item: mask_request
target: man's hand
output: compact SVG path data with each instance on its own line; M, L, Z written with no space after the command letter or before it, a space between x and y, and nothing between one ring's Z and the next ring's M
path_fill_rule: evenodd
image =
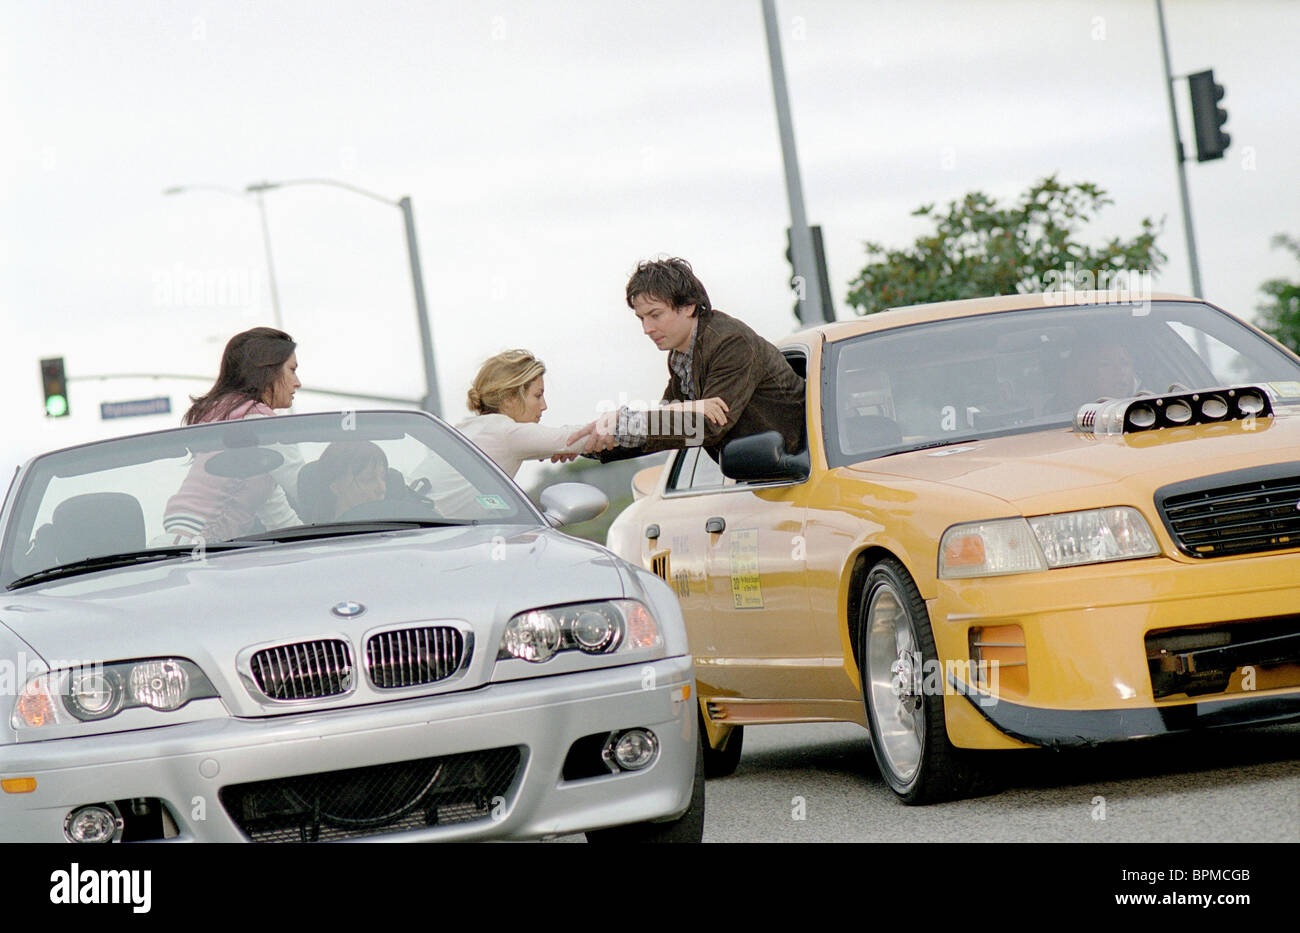
M566 447L570 446L587 437L587 443L582 453L591 453L610 449L616 445L614 434L617 424L617 411L609 412L575 432L566 441Z
M606 451L617 446L616 434L618 425L619 415L618 409L604 413L595 421L587 451L588 453Z
M683 403L683 410L695 412L702 415L708 420L717 425L722 425L726 423L729 409L725 401L720 397L712 397L706 399L691 401Z

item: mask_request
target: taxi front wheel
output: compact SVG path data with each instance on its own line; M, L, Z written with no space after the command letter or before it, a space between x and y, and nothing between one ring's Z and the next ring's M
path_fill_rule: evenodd
M905 567L889 557L876 564L866 578L858 625L859 667L874 756L885 781L904 804L920 805L969 796L993 790L987 774L978 769L973 754L952 746L946 734L942 677L936 675L938 660L925 604Z

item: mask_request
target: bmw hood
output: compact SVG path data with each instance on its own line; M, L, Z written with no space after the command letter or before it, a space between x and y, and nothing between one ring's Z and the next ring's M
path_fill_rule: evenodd
M169 656L189 658L199 665L228 700L243 693L236 688L235 657L253 645L341 636L357 648L368 630L410 622L457 619L470 625L476 645L463 688L491 678L491 663L506 621L517 612L546 605L623 597L625 589L616 559L602 548L546 528L510 526L468 526L371 534L286 543L94 572L6 593L0 603L0 621L55 667L67 661L104 661Z

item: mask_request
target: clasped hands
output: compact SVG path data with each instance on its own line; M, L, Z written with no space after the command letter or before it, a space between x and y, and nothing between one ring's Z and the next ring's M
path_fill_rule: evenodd
M551 458L552 462L563 462L574 459L581 453L593 453L609 450L617 446L618 409L604 413L598 418L573 433L566 441L566 446L571 446L584 438L588 439L584 448L581 452L557 454ZM720 396L706 399L662 404L651 411L671 411L701 415L716 426L726 424L729 408Z

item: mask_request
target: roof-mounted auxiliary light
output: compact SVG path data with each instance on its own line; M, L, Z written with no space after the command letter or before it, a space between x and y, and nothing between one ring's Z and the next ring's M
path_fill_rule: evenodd
M1168 394L1161 396L1140 396L1123 399L1109 399L1085 404L1077 410L1074 421L1075 431L1095 435L1117 435L1171 427L1271 416L1273 408L1269 390L1253 385L1238 386Z

